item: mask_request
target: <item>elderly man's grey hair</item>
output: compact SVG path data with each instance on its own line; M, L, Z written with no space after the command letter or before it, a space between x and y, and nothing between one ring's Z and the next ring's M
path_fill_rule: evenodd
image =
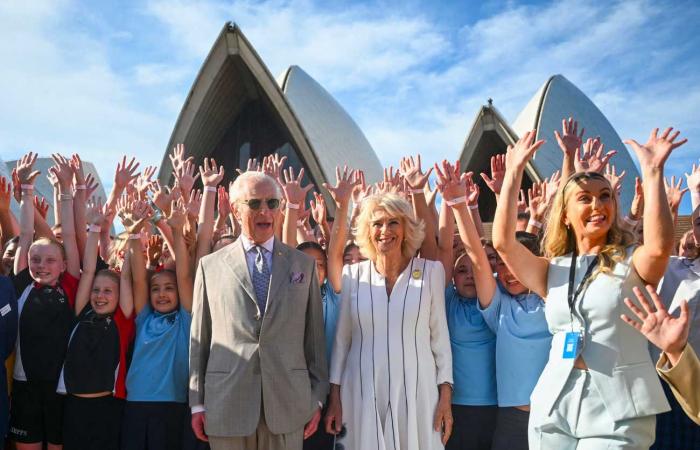
M251 183L255 184L262 183L269 183L274 189L276 198L282 199L282 192L281 188L275 179L261 172L253 171L247 171L238 176L230 187L229 196L231 202L236 202L240 200L243 193L243 186L247 183Z

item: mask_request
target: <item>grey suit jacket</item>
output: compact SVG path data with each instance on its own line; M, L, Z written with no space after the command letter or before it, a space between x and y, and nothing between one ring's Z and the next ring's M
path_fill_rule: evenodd
M261 318L241 240L201 259L196 274L190 343L190 405L206 405L206 434L224 437L252 435L256 429L262 412L271 433L278 434L293 432L303 427L327 396L328 384L322 305L314 259L275 240L273 251L271 280L265 314Z

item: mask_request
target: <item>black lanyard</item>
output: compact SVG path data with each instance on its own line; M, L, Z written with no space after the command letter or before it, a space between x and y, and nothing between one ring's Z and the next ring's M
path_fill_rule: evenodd
M575 249L572 254L571 263L569 272L568 295L568 303L570 311L572 325L573 327L573 316L575 304L577 299L587 282L596 266L598 265L599 259L597 254L589 266L583 278L574 292L575 277L577 257L577 252Z

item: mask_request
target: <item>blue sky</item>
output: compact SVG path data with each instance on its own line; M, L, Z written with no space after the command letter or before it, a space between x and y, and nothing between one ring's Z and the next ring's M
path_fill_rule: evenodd
M586 93L609 119L622 138L644 140L652 127L677 126L690 141L670 157L667 174L681 176L700 155L700 34L696 31L700 18L700 4L692 1L652 1L598 2L566 0L555 2L470 1L454 2L384 1L377 2L303 1L103 1L35 0L0 2L0 46L2 101L0 112L0 156L5 160L14 159L26 151L79 153L96 164L107 187L119 154L137 155L144 163L159 164L183 101L211 45L226 21L236 21L275 75L296 63L327 88L358 122L385 166L395 162L402 154L421 152L436 158L456 159L478 108L490 97L507 119L513 120L538 88L551 75L560 72ZM689 199L686 195L682 212L689 213Z

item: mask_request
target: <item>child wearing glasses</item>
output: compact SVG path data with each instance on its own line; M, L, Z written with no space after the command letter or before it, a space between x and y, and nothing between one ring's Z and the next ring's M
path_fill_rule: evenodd
M140 235L141 230L151 214L150 206L142 201L121 199L119 205L120 215L125 228L128 232L128 254L131 264L136 332L133 355L126 381L127 395L122 425L121 448L125 450L152 449L180 449L183 445L183 431L189 429L189 409L187 405L188 385L189 333L190 329L193 282L190 266L190 256L184 236L184 229L188 221L182 198L172 204L168 222L173 232L176 271L162 270L149 275L146 270Z
M123 401L126 396L125 380L128 348L133 337L133 302L128 257L124 262L121 275L109 269L103 269L96 272L100 231L106 215L99 204L90 203L86 215L90 225L84 253L83 268L74 306L78 321L71 334L58 388L59 393L67 393L64 412L64 450L118 450L119 438Z

